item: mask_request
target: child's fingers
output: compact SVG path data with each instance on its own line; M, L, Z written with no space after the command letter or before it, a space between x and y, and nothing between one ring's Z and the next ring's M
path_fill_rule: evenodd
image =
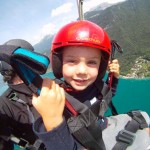
M37 95L33 94L32 100L32 104L36 109L37 105L37 99L38 99Z
M52 87L53 82L54 81L48 78L44 78L43 80L42 87L44 86L45 87Z
M109 66L110 70L113 70L111 69L115 70L114 69L117 70L121 67L120 66L117 59L113 60L112 62Z
M109 65L109 71L115 74L113 74L117 79L119 77L120 73L120 66L117 59L114 59Z
M60 93L63 100L63 104L65 104L65 92L63 88L60 88Z
M118 64L118 61L119 60L115 59L111 61L113 62L111 63Z
M43 79L43 81L41 91L41 95L42 95L46 94L49 90L50 89L53 87L53 81L50 79L47 78Z
M61 95L65 98L65 92L63 88L60 88Z
M60 87L57 83L55 86L55 89L58 94L60 91Z
M43 81L41 89L40 96L38 96L35 94L33 94L32 101L33 106L36 108L38 108L38 106L40 102L40 97L45 97L49 91L50 88L51 90L53 82L51 79L46 78L44 79L43 80Z

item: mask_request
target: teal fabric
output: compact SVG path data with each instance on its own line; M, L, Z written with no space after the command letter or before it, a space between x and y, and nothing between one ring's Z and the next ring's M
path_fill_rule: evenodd
M46 57L41 54L36 53L32 51L27 50L22 48L18 48L18 49L14 51L14 55L15 54L23 55L36 61L38 62L36 63L42 63L42 64L46 66L44 67L48 67L49 63L49 60L46 58L48 57Z
M41 89L42 80L39 80L43 78L39 76L41 75L45 73L46 73L48 66L50 62L48 57L39 53L38 53L21 48L18 48L18 49L14 51L11 57L11 61L12 65L16 71L20 76L24 83L28 85L31 90L35 93L40 94ZM38 80L37 84L34 84L33 80L37 78L38 76Z

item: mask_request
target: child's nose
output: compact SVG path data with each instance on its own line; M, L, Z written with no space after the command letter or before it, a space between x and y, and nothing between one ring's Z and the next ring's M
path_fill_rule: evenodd
M87 72L87 67L85 63L80 63L79 65L78 63L77 72L77 73L84 74L88 73Z

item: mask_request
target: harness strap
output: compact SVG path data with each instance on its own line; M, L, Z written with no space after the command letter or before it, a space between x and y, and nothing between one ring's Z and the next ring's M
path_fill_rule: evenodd
M131 117L132 117L132 120L127 123L124 129L119 132L116 138L117 142L113 148L112 150L126 150L126 148L132 144L134 142L135 138L135 132L136 134L137 130L147 128L145 127L149 127L148 126L143 116L140 112L141 111L136 110L138 111L132 111L127 114Z
M67 122L69 129L72 134L79 143L90 150L104 150L106 149L102 138L102 130L100 125L98 122L98 118L99 114L103 117L106 110L107 110L109 103L111 100L111 96L112 96L110 88L107 85L107 88L103 89L103 100L102 102L99 100L94 103L90 108L83 103L82 103L78 100L66 92L66 98L73 107L75 111L79 113L79 115L77 116L70 117Z
M10 100L18 102L26 106L28 113L30 123L34 123L35 120L33 114L30 109L28 104L22 100L20 99L19 98L17 94L18 93L13 92L11 93L10 94L8 98L10 99Z
M16 136L12 135L11 134L10 140L19 146L23 147L21 148L25 148L29 147L29 142L22 138L17 138Z
M82 103L78 100L72 96L70 95L66 92L65 91L65 96L66 98L73 107L74 108L76 112L81 113L85 112L88 108L85 104Z
M41 140L39 139L38 139L34 142L33 147L37 150L38 150L42 147L40 146L45 147ZM44 150L44 149L43 148L43 150Z
M22 138L18 138L13 135L11 135L10 140L12 141L23 148L33 149L36 150L40 150L41 146L43 150L45 149L43 149L44 147L44 146L41 140L39 139L36 140L32 146L27 140L26 140Z
M117 109L115 107L112 101L110 101L109 106L109 107L111 110L113 116L118 115Z
M102 85L104 86L101 92L103 96L102 100L100 104L100 107L99 116L103 117L105 112L106 112L109 106L110 106L110 102L112 101L112 94L111 90L107 85L107 84Z
M79 143L83 144L82 145L90 150L105 150L105 146L102 137L102 131L101 127L98 122L98 117L89 109L83 113L76 117L72 117L68 119L68 124L70 131Z
M103 141L102 138L102 132L97 132L97 139L93 137L95 136L94 132L93 134L87 130L88 129L84 127L82 128L73 134L78 141L87 148L89 149L87 150L105 150L105 146Z
M110 86L103 81L101 80L102 81L97 81L96 84L96 86L99 92L99 97L100 101L102 98L102 103L100 105L100 112L99 114L102 118L104 115L104 114L108 108L108 107L110 108L113 115L117 115L118 114L116 109L112 101L112 90Z

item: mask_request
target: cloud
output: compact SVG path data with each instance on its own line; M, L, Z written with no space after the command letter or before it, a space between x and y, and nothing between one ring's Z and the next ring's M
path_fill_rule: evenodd
M53 34L55 30L55 25L51 23L44 25L42 29L42 34L45 35L49 34Z
M43 38L47 35L53 35L56 31L56 26L52 23L48 23L50 24L46 24L42 27L41 32L40 30L38 35L37 33L37 35L33 37L32 43L35 43L33 44L37 43Z
M73 3L66 3L64 4L59 7L57 7L57 8L52 10L51 16L53 17L57 16L61 14L70 12L72 9L71 9L73 5Z
M123 1L126 1L124 0L98 0L100 1L96 0L86 0L88 1L84 1L83 6L83 11L86 12L90 10L91 8L95 7L100 4L106 2L111 3L115 3Z

